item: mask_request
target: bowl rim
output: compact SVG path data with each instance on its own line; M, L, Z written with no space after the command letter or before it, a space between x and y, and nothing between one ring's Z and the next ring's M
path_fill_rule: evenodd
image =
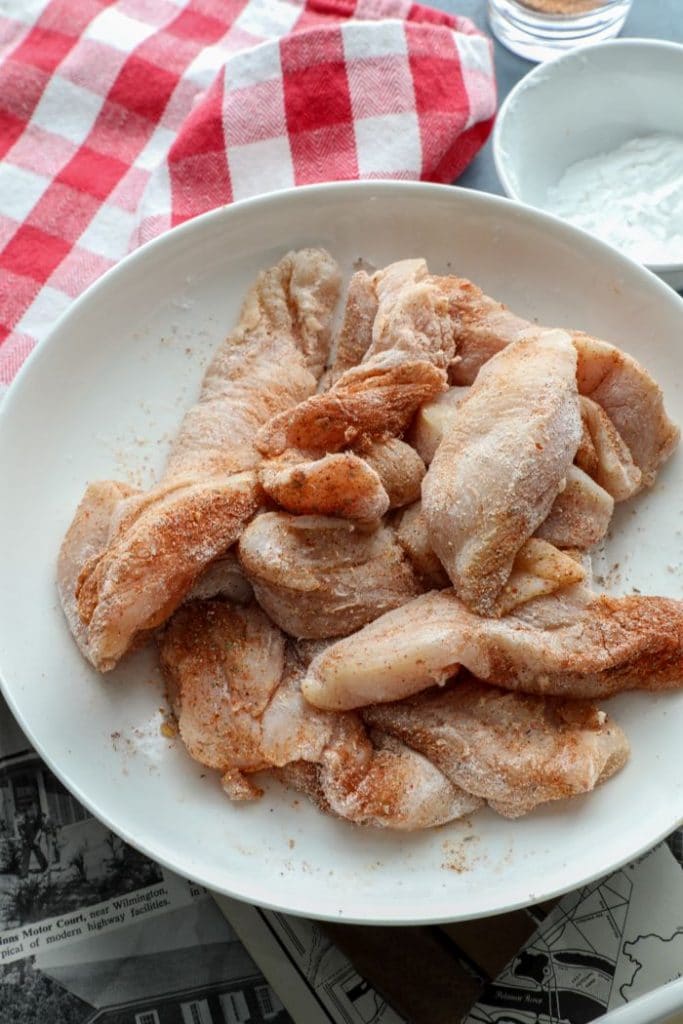
M513 108L529 88L541 88L553 74L556 67L562 67L575 61L581 63L586 52L621 50L625 51L666 50L679 55L683 62L683 44L668 40L643 37L633 37L596 42L567 51L548 61L537 64L516 83L500 105L495 121L492 136L492 152L496 173L506 196L515 201L552 216L556 216L543 207L534 205L523 199L506 170L502 147L502 137L505 122ZM644 262L640 264L656 274L683 272L683 259L676 262ZM568 223L564 218L558 218Z

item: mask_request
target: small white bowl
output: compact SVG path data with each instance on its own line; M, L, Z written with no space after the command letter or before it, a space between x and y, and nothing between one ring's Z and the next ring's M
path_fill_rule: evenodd
M507 195L530 206L546 209L548 188L554 186L571 163L614 149L632 138L658 132L683 135L683 45L658 40L622 39L583 47L535 68L516 85L500 108L494 132L493 151L497 173ZM683 253L679 263L649 263L645 265L676 289L683 288Z

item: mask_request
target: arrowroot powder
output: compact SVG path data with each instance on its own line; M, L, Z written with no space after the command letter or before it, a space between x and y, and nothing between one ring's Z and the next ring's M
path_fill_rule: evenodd
M570 165L555 187L549 188L545 209L596 235L640 262L661 264L683 262L683 137L659 133L633 139L613 150Z

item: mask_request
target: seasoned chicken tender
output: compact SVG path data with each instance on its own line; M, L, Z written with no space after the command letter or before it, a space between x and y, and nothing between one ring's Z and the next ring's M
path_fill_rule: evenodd
M311 459L301 452L289 451L278 457L264 460L259 471L259 479L266 493L280 506L290 512L305 515L322 515L370 522L381 518L389 509L411 503L419 497L425 466L413 448L396 438L364 445L361 455L354 452L339 452Z
M665 598L638 596L616 597L593 593L579 584L529 602L503 618L483 618L470 612L452 591L430 592L382 616L356 633L333 644L313 660L301 688L305 698L318 707L340 710L403 699L451 678L461 665L478 678L510 690L569 698L601 699L626 690L640 689L654 691L680 688L683 684L683 602Z
M235 783L243 783L245 796L255 795L248 780L241 779L242 774L256 771L268 766L261 750L261 718L282 679L285 655L285 641L280 631L256 605L239 607L222 602L198 602L184 606L175 614L160 643L161 666L168 684L170 701L178 722L180 735L191 756L197 761L226 775L226 785L234 792Z
M317 707L339 711L399 700L412 696L436 684L442 684L457 673L467 654L467 641L477 639L476 628L480 618L471 614L450 590L425 594L379 617L360 630L332 644L313 659L301 687L306 700ZM472 656L476 657L479 649L472 647Z
M570 553L559 550L552 544L535 537L524 543L516 555L511 574L498 600L496 608L497 612L504 614L533 599L581 581L585 578L586 569L574 555L574 550ZM395 525L398 540L406 553L414 569L427 588L442 589L448 587L449 581L441 563L430 546L428 530L420 502L416 502L404 511Z
M74 594L83 628L83 647L94 666L103 672L114 667L140 633L160 625L183 600L204 568L228 549L264 499L254 470L261 459L254 445L256 429L272 415L313 393L329 350L331 315L338 296L340 279L337 266L325 251L311 249L286 255L275 267L261 273L244 301L238 325L218 349L206 373L198 403L187 412L173 445L163 479L149 493L127 497L113 513L114 524L105 546L82 563Z
M525 542L517 553L510 576L499 597L496 610L500 614L506 614L539 597L551 594L557 591L583 581L586 575L586 570L578 559L556 548L545 540L534 537Z
M582 415L590 426L591 440L597 442L599 454L594 453L595 465L580 460L578 464L618 502L637 493L642 486L652 484L657 467L668 458L678 442L679 431L666 414L660 388L634 358L605 342L578 331L569 334L578 354L578 386L582 396ZM444 278L451 290L450 297L456 318L456 338L458 357L451 368L451 379L455 384L470 385L486 362L508 345L537 333L538 327L511 312L501 303L485 295L473 283L457 278ZM429 464L429 449L435 450L441 422L449 419L448 398L451 392L446 392L418 414L414 430L419 438L418 451ZM418 430L425 433L427 440L423 441Z
M509 346L484 365L466 398L458 404L455 415L434 456L422 486L422 508L428 527L430 543L444 566L458 595L471 609L482 614L496 614L499 596L510 576L517 552L547 517L570 468L582 433L576 379L576 354L569 336L563 331L545 331Z
M343 520L320 517L298 517L280 513L267 513L257 517L243 533L239 543L240 562L260 604L280 627L292 636L306 638L324 638L349 633L390 609L408 601L423 590L391 528L383 526L367 532Z
M292 763L303 761L318 764L336 728L337 715L313 707L305 701L301 693L301 683L311 659L311 652L306 650L305 644L288 641L286 649L285 669L280 683L262 717L261 728L261 751L264 759L270 767L280 768ZM318 648L323 649L326 644L321 644Z
M425 465L417 452L408 444L395 437L384 441L372 443L362 449L363 458L377 473L388 496L390 508L399 508L415 502L420 498L422 481L426 471Z
M313 653L327 645L289 642L283 681L263 715L262 728L262 751L281 778L307 794L321 809L357 824L407 831L432 827L460 817L478 807L481 801L451 782L432 764L414 750L376 730L369 734L355 713L335 714L315 709L302 698L300 686Z
M455 355L454 327L449 298L442 279L429 275L424 260L403 260L373 275L372 282L378 301L372 329L372 341L360 363L346 370L327 391L274 418L258 433L257 444L265 456L279 455L291 448L327 453L401 435L408 427L417 409L446 388L447 371Z
M239 564L236 549L233 547L222 556L211 563L197 579L187 597L186 601L215 598L219 597L237 604L248 604L253 598L253 591Z
M422 259L398 261L375 273L372 279L378 299L378 307L373 326L372 342L364 357L364 362L370 362L381 353L390 351L403 354L408 360L425 359L444 370L448 371L456 354L456 343L452 304L446 279L428 274L426 262Z
M680 440L680 430L669 418L665 411L661 389L652 377L633 357L605 342L580 332L573 332L573 340L578 354L577 375L579 392L602 407L642 475L642 486L651 486L659 468L671 455Z
M614 509L614 500L611 495L575 465L568 468L565 486L556 499L547 517L536 531L536 536L543 539L560 548L572 548L587 549L598 543L606 535Z
M564 488L559 493L548 515L536 532L538 536L561 548L574 547L586 549L594 545L605 536L614 510L614 501L628 497L640 486L641 474L603 409L589 399L580 397L583 432L575 458L576 465L568 469ZM452 387L434 400L422 406L416 416L411 429L411 440L425 463L429 465L444 434L455 417L458 405L469 392L469 387ZM596 439L595 444L586 424L591 421Z
M73 636L81 652L88 660L93 661L94 656L90 646L88 628L81 618L76 597L77 584L84 565L93 559L100 558L107 545L117 511L122 502L138 492L127 484L114 481L100 481L88 485L61 546L58 558L57 573L58 590L63 610Z
M332 315L340 292L340 274L336 263L324 250L306 249L287 254L278 264L261 273L245 298L238 323L217 350L206 372L198 402L188 410L172 446L165 474L166 478L186 473L194 475L233 472L256 468L261 460L254 443L257 431L271 416L294 405L314 393L330 348Z
M634 462L630 451L604 409L593 400L582 395L580 401L582 419L590 438L590 448L595 460L589 458L588 466L582 466L605 491L616 501L626 500L638 492L642 485L642 472ZM578 456L577 464L581 465Z
M312 796L320 806L352 822L405 830L435 826L472 810L481 802L451 782L425 758L396 741L377 734L371 739L359 718L353 714L335 715L311 707L300 696L300 681L306 668L307 652L290 643L257 607L237 608L222 602L196 602L178 610L159 641L161 661L181 736L191 756L204 765L221 771L225 793L234 800L256 799L262 792L250 777L255 772L274 769Z
M569 702L557 699L510 693L471 678L459 679L444 691L430 691L404 702L367 708L362 715L367 724L378 727L420 752L452 782L486 801L496 812L508 817L519 817L545 802L562 799L590 791L623 767L629 755L629 744L622 730L593 704L583 701Z
M608 343L579 331L571 331L571 336L578 355L577 378L579 392L597 402L604 410L629 451L636 466L642 473L642 486L651 486L658 470L679 443L680 431L666 413L661 389L646 370L634 358ZM474 284L459 278L444 278L450 285L449 300L454 313L458 360L451 366L450 377L452 384L470 385L487 361L508 345L537 332L537 325L514 314L502 304L486 295Z
M402 352L387 351L345 372L329 390L305 400L295 407L273 417L258 433L256 442L261 452L268 457L278 456L289 449L298 449L320 454L337 452L349 447L356 447L404 434L419 407L446 389L446 373L426 360L408 360Z
M299 684L305 663L279 630L255 603L242 608L216 600L189 603L176 612L159 638L160 661L181 737L193 759L222 772L224 789L232 799L254 799L262 793L249 777L254 772L300 760L318 761L331 735L333 717L302 702Z
M450 781L432 762L401 742L377 732L369 737L361 721L353 715L337 716L337 729L322 758L319 771L320 784L326 802L335 814L360 824L410 831L432 827L456 819L477 809L482 801Z
M233 544L243 527L261 506L262 494L254 473L246 472L224 477L214 477L200 483L161 484L155 493L155 500L146 501L136 519L126 517L124 526L114 532L103 552L85 562L77 581L75 593L81 620L87 626L88 648L91 659L100 672L113 668L139 634L157 627L180 605L205 567Z
M396 522L396 531L398 540L406 553L416 573L424 580L426 589L443 589L451 584L441 563L431 547L427 524L422 509L422 504L418 501L404 510Z
M278 504L289 512L305 515L319 515L366 521L379 520L390 507L390 499L379 475L369 462L352 452L333 453L316 459L307 459L297 452L287 452L280 457L264 461L259 472L259 479L266 493Z
M365 271L361 270L352 275L348 286L342 323L333 347L334 351L334 359L332 365L321 380L320 390L325 390L335 383L344 372L360 362L371 344L373 327L378 305L378 300L372 278Z
M423 404L417 412L410 431L410 441L426 465L430 464L443 436L447 431L456 413L457 406L469 392L469 387L452 387L436 397L433 401Z
M528 335L529 331L536 327L528 321L515 315L501 303L485 294L478 286L463 278L451 276L443 280L447 284L450 303L454 314L458 360L451 367L450 378L453 385L468 386L473 383L483 365L506 346Z

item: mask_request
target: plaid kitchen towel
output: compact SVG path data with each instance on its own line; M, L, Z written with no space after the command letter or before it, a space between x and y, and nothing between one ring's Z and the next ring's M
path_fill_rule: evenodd
M469 21L401 0L69 0L2 0L0 7L0 391L8 385L26 356L72 299L131 248L186 219L233 200L289 186L331 180L386 178L451 182L469 162L490 133L496 101L491 44Z

